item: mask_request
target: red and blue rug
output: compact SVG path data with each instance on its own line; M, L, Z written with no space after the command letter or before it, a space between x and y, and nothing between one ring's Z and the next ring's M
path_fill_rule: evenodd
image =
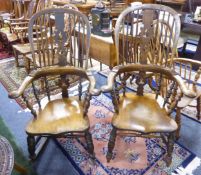
M106 160L107 145L110 133L112 128L110 123L113 114L113 110L112 103L110 98L104 95L101 95L92 99L91 104L89 111L89 118L91 126L91 131L95 148L96 159L95 164L96 165L92 164L86 149L85 139L59 139L56 141L63 151L67 157L76 168L80 174L91 175L137 175L141 174L152 175L165 175L174 173L176 174L180 171L187 171L191 172L199 166L200 160L197 156L176 142L174 146L173 157L173 161L170 167L166 166L164 159L166 152L166 147L160 139L149 139L139 138L124 136L120 136L116 138L115 147L113 153L113 157L109 164Z

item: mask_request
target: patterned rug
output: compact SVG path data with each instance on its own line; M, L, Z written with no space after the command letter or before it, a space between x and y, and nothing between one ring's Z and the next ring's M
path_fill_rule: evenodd
M160 139L149 139L130 137L121 136L117 137L115 144L114 153L112 160L108 164L106 160L107 146L109 136L111 129L111 118L113 113L113 109L112 104L110 98L102 94L102 95L92 98L91 105L89 111L89 118L91 126L91 131L94 145L95 149L96 159L95 164L92 164L86 149L85 139L59 139L56 141L68 158L78 171L80 174L93 175L137 175L141 174L152 175L164 175L173 173L177 174L178 171L181 171L187 168L191 170L188 171L191 172L199 165L200 159L191 152L182 146L175 142L173 157L173 161L170 167L166 167L166 165L164 161L164 157L166 153L166 148Z
M18 68L16 67L14 58L8 58L10 59L1 60L0 63L0 81L5 88L6 88L8 92L10 92L17 89L20 85L24 79L27 75L25 69L22 67ZM20 98L18 98L17 101L23 109L24 107L25 109L25 104L23 100Z

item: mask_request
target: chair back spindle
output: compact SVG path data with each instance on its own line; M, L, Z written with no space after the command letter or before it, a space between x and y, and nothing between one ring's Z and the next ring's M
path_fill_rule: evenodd
M151 64L162 65L165 67L170 66L172 62L172 58L176 55L177 52L176 47L180 32L180 19L176 11L168 7L162 5L152 4L144 4L130 7L123 11L119 17L116 24L115 29L115 38L116 52L118 53L117 58L119 64L137 63L146 64Z
M63 8L54 8L50 9L47 9L38 13L34 15L30 21L29 26L29 39L31 46L33 62L35 67L43 67L57 65L62 66L69 65L86 69L88 64L89 43L90 37L90 26L87 17L80 13L80 12L73 9Z

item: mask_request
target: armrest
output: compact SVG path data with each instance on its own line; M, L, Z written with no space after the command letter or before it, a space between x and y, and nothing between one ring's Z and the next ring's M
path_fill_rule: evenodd
M114 67L110 73L107 79L107 85L102 86L101 88L101 92L108 92L112 91L114 85L114 81L117 71L118 73L119 67L119 66L115 67Z
M13 22L21 21L25 19L24 16L20 18L14 18L6 19L12 23Z
M95 88L96 84L96 81L94 77L91 73L87 72L87 73L89 80L90 84L89 91L90 94L96 96L100 94L101 92L101 91Z
M18 89L18 90L10 92L8 96L9 98L14 99L20 97L23 93L24 91L32 81L33 79L33 77L29 76L27 76L24 80L21 85Z
M191 98L195 97L196 95L196 93L188 89L185 84L182 78L180 77L182 76L176 75L174 76L179 85L181 89L182 93Z
M201 66L201 61L191 59L185 58L173 58L173 62L179 62L184 63L188 63Z

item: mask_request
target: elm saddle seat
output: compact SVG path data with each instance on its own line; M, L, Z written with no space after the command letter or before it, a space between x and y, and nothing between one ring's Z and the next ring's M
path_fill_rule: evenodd
M37 134L41 133L46 134L57 134L65 132L81 131L85 130L90 127L89 126L89 122L88 118L83 116L84 112L83 111L83 105L81 101L79 101L78 97L71 97L71 99L57 99L49 102L45 105L44 109L40 110L38 114L37 119L33 118L27 125L26 130L27 133L33 134Z
M114 115L112 120L113 126L118 127L116 128L122 129L133 130L145 133L158 132L167 132L174 131L177 129L177 125L175 121L167 115L165 109L161 108L158 103L155 99L155 94L146 94L143 96L137 96L132 93L126 93L124 97L120 94L119 106L118 104L119 109L119 113Z

